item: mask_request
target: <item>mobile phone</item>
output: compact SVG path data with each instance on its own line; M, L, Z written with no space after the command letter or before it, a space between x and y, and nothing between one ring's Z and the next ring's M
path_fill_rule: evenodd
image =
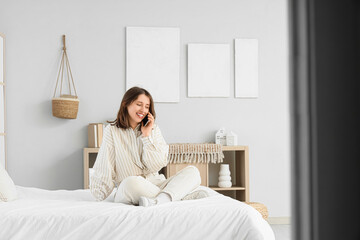
M142 120L143 125L144 127L148 124L149 120L148 117L148 113Z

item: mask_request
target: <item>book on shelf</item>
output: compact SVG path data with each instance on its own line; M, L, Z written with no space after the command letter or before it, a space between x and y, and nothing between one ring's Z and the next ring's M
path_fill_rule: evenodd
M90 123L88 127L88 147L93 148L98 148L101 146L103 135L103 131L104 127L103 123Z

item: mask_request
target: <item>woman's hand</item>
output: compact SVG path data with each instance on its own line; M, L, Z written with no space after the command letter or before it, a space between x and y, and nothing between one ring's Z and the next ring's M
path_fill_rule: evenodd
M141 124L141 128L142 136L145 137L146 137L150 135L153 128L154 122L154 118L153 116L149 111L148 116L148 123L144 128L143 123L142 121Z

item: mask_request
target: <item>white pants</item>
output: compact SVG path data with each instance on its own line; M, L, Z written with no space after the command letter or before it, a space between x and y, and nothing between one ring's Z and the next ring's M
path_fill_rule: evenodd
M141 176L131 176L124 179L120 184L116 193L114 201L127 204L132 204L137 205L139 201L140 196L152 198L156 197L159 193L163 192L169 194L171 197L172 201L176 201L180 200L200 185L201 181L200 173L196 167L192 166L188 166L177 173L173 176L168 179L165 179L164 175L157 175L154 177L149 177L145 178Z

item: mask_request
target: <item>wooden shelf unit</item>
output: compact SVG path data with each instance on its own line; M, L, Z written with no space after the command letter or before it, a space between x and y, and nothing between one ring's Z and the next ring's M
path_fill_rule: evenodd
M232 187L228 188L221 188L217 186L209 186L209 164L202 163L192 164L170 164L162 170L167 178L172 176L182 169L189 165L195 166L199 169L202 180L202 184L201 185L210 187L212 189L221 193L225 191L229 191L235 193L235 199L240 201L244 201L249 202L249 153L248 146L222 146L223 152L235 152L235 160L234 164L235 168L231 170L231 175L234 180L235 178L235 183ZM97 154L100 148L84 148L84 189L89 189L89 168L95 163L93 162L90 163L90 154Z
M235 183L232 187L226 188L221 188L217 186L209 186L209 166L213 163L205 164L206 163L198 164L169 164L165 169L165 174L167 178L173 176L177 172L182 169L189 165L194 165L199 169L202 181L201 185L209 187L212 189L221 193L224 193L224 191L230 191L236 200L242 201L249 202L249 150L248 146L223 146L222 148L223 152L235 152L234 169L230 169L231 171L231 176ZM211 176L217 178L219 176Z

